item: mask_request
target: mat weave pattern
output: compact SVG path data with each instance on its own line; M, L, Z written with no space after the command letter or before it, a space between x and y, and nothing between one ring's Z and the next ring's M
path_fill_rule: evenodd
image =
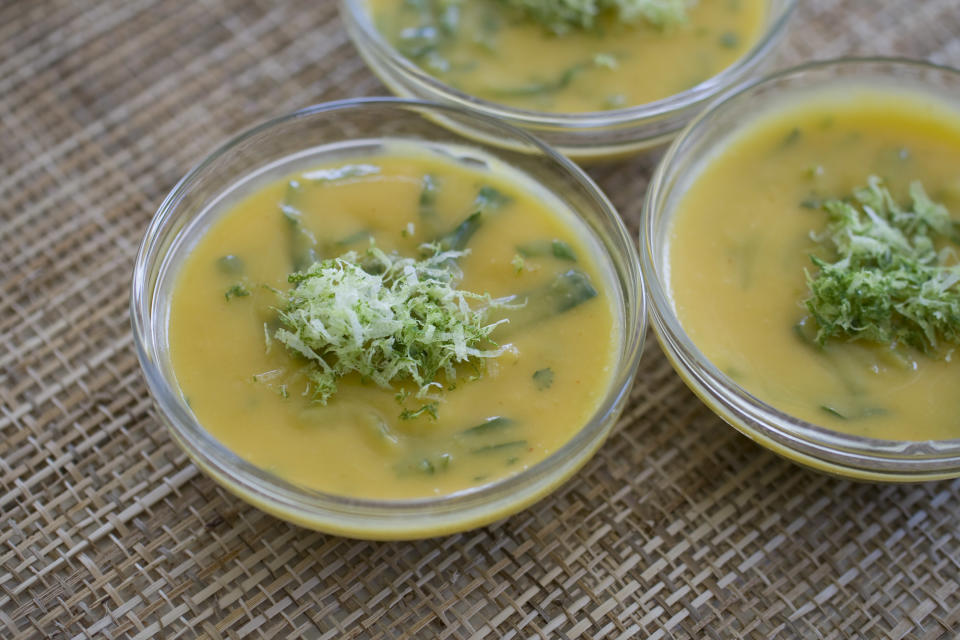
M550 498L496 526L446 538L399 544L361 542L326 536L277 521L227 494L196 470L159 425L134 356L127 312L132 261L146 223L173 183L219 141L257 122L318 101L385 93L347 41L332 0L0 0L0 630L3 638L682 638L954 639L960 635L960 481L908 486L860 485L809 473L762 450L721 423L686 390L651 339L628 407L616 432L591 463ZM779 64L846 54L901 54L960 66L960 2L956 0L802 0ZM634 230L654 159L642 158L591 170Z

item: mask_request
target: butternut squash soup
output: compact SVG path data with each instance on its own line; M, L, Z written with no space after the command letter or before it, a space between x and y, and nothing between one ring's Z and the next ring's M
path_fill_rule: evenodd
M668 241L669 288L675 311L686 333L707 358L755 397L799 419L850 434L901 441L960 438L959 365L955 349L960 339L960 298L957 220L960 215L960 111L938 99L885 86L822 90L773 108L737 134L712 157L706 159L677 205Z
M197 239L176 278L169 316L170 357L180 389L200 424L238 456L293 483L332 494L360 498L401 499L450 494L498 480L533 465L564 445L589 421L612 383L620 344L619 299L611 292L612 268L590 231L555 199L518 172L490 160L485 167L460 161L448 149L388 141L380 154L348 155L262 185L223 211Z
M447 85L472 96L522 109L560 113L595 112L644 104L678 94L716 75L746 53L762 37L767 15L768 0L601 0L575 3L540 0L366 0L376 28L404 56Z

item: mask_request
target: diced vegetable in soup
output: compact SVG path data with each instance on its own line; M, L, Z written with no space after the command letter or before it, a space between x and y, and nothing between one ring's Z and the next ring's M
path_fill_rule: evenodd
M390 142L376 155L343 158L262 185L220 215L198 239L177 275L169 323L171 357L180 389L200 423L223 444L243 458L294 483L330 493L361 498L398 499L448 494L494 481L529 467L563 446L593 415L612 381L620 339L609 265L589 231L572 213L522 175L490 159L486 166L458 161L456 149L430 151L408 143Z
M758 41L765 24L768 0L600 0L575 3L542 0L367 0L376 27L397 50L424 70L454 88L482 99L531 110L567 113L603 111L648 103L685 91L719 73L747 52Z
M706 161L677 207L669 239L670 289L676 312L686 332L706 357L749 392L786 413L835 430L870 437L910 441L960 437L960 367L955 350L960 342L960 233L960 111L933 98L879 87L824 91L789 107L776 108L739 132L722 151Z

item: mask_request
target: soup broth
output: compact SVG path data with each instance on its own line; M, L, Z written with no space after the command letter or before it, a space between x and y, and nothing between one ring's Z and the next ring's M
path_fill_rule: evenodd
M592 30L574 30L559 36L505 8L499 0L474 0L457 4L456 23L446 31L434 29L430 16L435 13L430 3L405 0L367 0L376 27L390 43L429 74L460 91L487 100L529 110L568 113L605 111L653 102L684 91L716 75L746 53L762 35L767 13L765 0L701 0L690 10L686 23L660 28L640 21L623 24L608 16ZM427 42L419 34L427 28L432 36Z
M448 494L489 483L529 467L563 446L590 418L606 392L616 366L620 338L609 266L585 225L525 177L491 160L485 168L460 162L450 155L399 142L388 144L382 153L341 159L264 184L219 215L194 243L176 278L169 320L170 355L181 391L201 425L235 454L293 483L334 494L362 498L399 499ZM324 404L316 400L302 371L307 361L276 340L276 320L290 272L309 268L310 259L333 258L353 249L361 256L370 246L412 257L422 255L424 244L458 229L477 209L481 197L497 202L484 212L455 268L463 271L460 288L527 305L497 312L511 322L498 326L491 337L497 344L514 346L481 369L459 365L456 378L418 399L416 386L405 383L386 388L352 374L340 380L337 392ZM542 293L574 277L593 293L559 304L542 305ZM291 181L297 185L295 206L300 217L293 226L289 216Z
M810 255L826 258L816 239L828 220L820 205L826 199L847 198L873 174L883 180L897 201L906 202L910 182L921 181L930 197L960 217L960 113L933 98L877 87L827 91L773 110L737 133L715 157L707 159L677 207L668 243L669 286L676 313L689 337L708 359L753 395L786 413L838 431L876 438L911 441L960 437L956 388L960 385L960 365L950 351L934 356L873 343L832 339L820 348L797 333L798 324L808 313L803 303L808 294L805 272L815 272Z

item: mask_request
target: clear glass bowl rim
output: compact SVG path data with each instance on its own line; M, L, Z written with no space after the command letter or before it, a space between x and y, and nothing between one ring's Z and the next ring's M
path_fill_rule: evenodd
M208 473L235 484L273 508L312 521L323 514L363 519L419 515L426 509L434 515L465 513L506 498L516 490L533 487L562 469L584 449L600 446L595 441L609 430L612 416L620 409L630 389L643 348L647 329L646 298L635 242L609 199L581 168L527 132L490 117L455 106L415 99L383 97L346 99L317 104L263 122L228 139L187 172L167 194L148 225L135 260L131 288L130 313L135 349L151 395L173 436L191 457L197 456ZM164 255L150 256L156 244L166 236L182 233L182 228L171 234L164 226L175 213L179 202L207 167L248 139L295 119L328 112L371 107L400 107L439 117L447 114L480 121L530 145L586 190L604 220L612 225L613 240L627 248L627 255L619 257L636 286L631 288L636 299L632 310L624 300L625 323L617 370L595 414L566 444L529 468L499 481L442 496L399 500L371 500L326 493L292 484L240 458L206 431L181 402L172 382L165 377L156 359L153 325L154 295L159 278L152 282L151 269L160 269ZM343 530L361 531L365 526L352 522ZM630 284L618 278L618 291Z
M708 402L708 406L749 437L759 436L766 442L773 442L814 460L836 466L836 470L877 472L877 479L902 480L951 477L960 473L960 439L916 441L896 441L845 434L793 417L758 399L726 375L707 358L688 337L674 311L654 257L660 254L653 249L656 234L654 213L662 208L679 152L684 143L709 124L712 115L753 90L795 76L845 67L891 67L941 73L953 76L960 82L960 69L931 62L898 57L844 57L803 63L733 87L716 98L678 135L665 154L651 179L643 206L640 229L641 267L648 290L651 325L672 364L687 384L692 385L688 375L703 383L701 392L724 407L722 412ZM931 455L931 445L935 445L938 455ZM748 408L752 413L745 416L742 407ZM691 368L685 361L695 363Z
M556 113L521 109L483 99L457 90L427 73L400 53L384 39L373 24L363 6L364 0L341 0L341 12L347 14L379 58L399 68L410 77L430 89L432 93L457 103L510 122L518 126L530 126L560 130L604 129L637 124L680 112L705 102L736 82L744 71L752 68L767 56L783 34L799 0L783 0L784 6L753 47L728 67L692 88L656 101L615 110L577 113Z

